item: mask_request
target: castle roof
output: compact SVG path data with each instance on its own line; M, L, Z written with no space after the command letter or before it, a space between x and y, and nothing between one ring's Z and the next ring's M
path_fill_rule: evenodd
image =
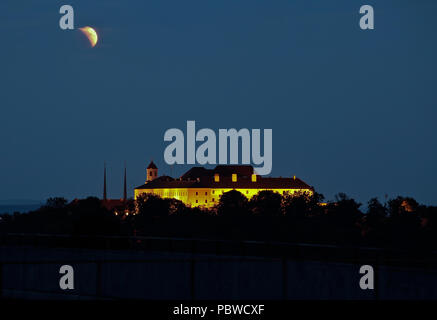
M157 166L153 163L155 162L151 161L147 168L148 169L157 169Z
M194 167L189 170L180 178L184 180L187 179L194 179L208 177L213 176L218 173L220 176L231 176L232 174L236 174L240 177L250 177L254 172L253 166L248 165L219 165L212 169L207 169L203 167Z
M256 181L252 181L251 177L254 171L252 166L226 166L220 165L213 169L208 169L201 167L193 167L178 179L175 179L168 176L161 176L136 188L137 189L181 188L224 188L247 189L311 189L313 188L300 179L296 178L276 178L257 176ZM237 174L237 181L232 181L232 174ZM214 178L215 174L219 174L219 180L217 183Z
M214 173L218 173L220 175L228 175L230 176L235 173L239 176L246 177L250 177L254 172L254 168L250 165L217 165L213 171Z
M122 199L107 199L101 201L102 206L108 210L111 211L115 209L125 207L127 202Z

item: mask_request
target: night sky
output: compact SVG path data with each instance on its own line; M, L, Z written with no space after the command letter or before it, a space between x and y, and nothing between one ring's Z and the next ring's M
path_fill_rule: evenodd
M337 192L344 192L362 202L374 197L412 196L424 204L437 204L437 164L436 121L437 114L436 59L437 1L423 0L257 1L253 0L55 1L1 0L0 5L0 199L45 199L51 196L63 196L69 199L102 194L104 160L108 167L108 197L122 198L123 167L127 161L129 195L133 197L133 188L145 182L145 168L152 158L162 174L170 174L170 168L163 162L164 132L171 127L185 130L186 120L195 120L198 128L273 128L273 176L298 176L331 200ZM359 7L364 4L373 5L375 10L375 31L362 31L359 27ZM59 7L68 3L75 8L75 30L64 31L59 28ZM94 26L101 37L96 47L92 49L78 27ZM181 175L189 166L175 166L172 175Z

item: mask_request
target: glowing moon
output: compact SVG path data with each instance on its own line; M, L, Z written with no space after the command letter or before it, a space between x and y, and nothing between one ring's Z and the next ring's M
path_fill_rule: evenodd
M90 42L92 47L94 47L96 44L98 40L98 36L96 31L92 28L88 26L87 26L78 29L88 38L88 39Z

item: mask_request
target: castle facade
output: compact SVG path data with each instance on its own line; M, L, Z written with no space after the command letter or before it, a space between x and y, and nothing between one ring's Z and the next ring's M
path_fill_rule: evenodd
M260 191L265 190L269 190L283 194L287 193L292 194L304 192L313 195L314 189L303 181L295 177L288 178L278 177L280 178L264 177L255 174L252 166L248 165L219 165L212 169L208 169L201 167L194 167L189 170L179 178L173 178L169 176L158 176L158 168L152 161L147 168L147 176L145 184L135 188L134 193L135 200L143 193L158 195L163 198L174 198L180 200L188 206L194 207L198 206L209 208L217 204L222 194L232 190L237 190L250 199Z

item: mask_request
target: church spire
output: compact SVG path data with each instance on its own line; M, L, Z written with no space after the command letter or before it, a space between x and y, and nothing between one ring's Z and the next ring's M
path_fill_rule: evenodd
M105 201L107 200L107 196L106 181L106 161L104 164L104 179L103 194L103 200Z
M126 180L126 163L125 161L124 174L124 186L123 201L126 202L127 198L127 187L126 183L127 185Z

